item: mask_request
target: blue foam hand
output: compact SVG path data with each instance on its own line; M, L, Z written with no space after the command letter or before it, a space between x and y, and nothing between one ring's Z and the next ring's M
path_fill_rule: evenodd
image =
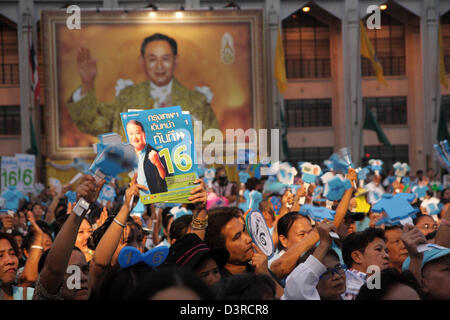
M254 210L258 210L260 202L262 201L263 197L262 193L258 192L260 191L253 190L249 192L248 208Z
M315 198L317 198L323 193L324 189L322 186L316 186L316 188L315 188L312 196L313 200Z
M387 215L387 219L392 223L405 219L409 217L414 217L419 210L419 209L412 207L410 203L415 199L415 194L409 193L399 193L395 195L389 194L385 193L387 194L383 194L382 199L380 200L372 206L372 211L380 213L384 211Z
M248 178L250 178L250 176L247 172L243 171L240 171L238 175L239 175L240 182L244 184L247 182Z
M105 184L101 190L98 199L100 203L103 200L107 201L111 201L111 202L115 199L116 195L115 188L110 185Z
M269 177L264 184L264 193L274 193L283 194L285 189L289 186L288 185L280 182L273 176L269 176Z
M250 191L249 190L245 190L243 194L243 196L246 201L244 202L240 202L238 205L239 208L244 212L245 212L250 208L248 207L250 199L249 196Z
M120 143L114 144L102 145L101 152L97 154L96 158L89 169L91 173L105 179L108 183L112 178L116 178L119 173L133 171L138 166L138 160L133 147L128 143Z
M75 203L77 202L76 197L76 192L72 191L70 191L70 190L66 192L65 195L67 198L69 203Z
M277 176L278 180L282 183L289 185L293 185L294 178L297 174L298 173L296 169L289 164L291 163L286 162L279 164L279 170Z
M129 246L125 246L120 252L118 256L118 260L119 264L122 268L126 268L135 265L140 262L144 262L148 265L155 268L162 264L168 256L169 252L169 248L166 246L162 246L156 247L149 251L143 254L136 248Z
M334 171L333 161L332 163L332 161L328 159L329 160L324 160L323 164L324 162L324 165L328 168L326 169L330 171Z
M342 171L347 172L349 165L345 160L341 159L337 153L335 153L328 159L331 161L332 161L333 170L336 171Z
M330 221L334 221L335 211L331 210L325 207L321 207L308 204L302 205L299 213L308 216L315 221L319 222L325 219L327 219Z
M73 163L72 161L72 166L78 170L86 174L89 172L89 164L82 160L78 158L74 158Z
M378 159L370 159L368 163L369 163L368 168L374 172L376 172L380 173L382 170L382 166L384 162L382 160Z
M366 180L367 176L370 172L371 171L367 168L359 168L359 170L357 170L357 176L358 180Z
M303 182L310 184L315 183L318 177L321 175L322 171L319 165L314 165L308 162L304 162L301 166L302 178Z
M342 180L340 177L336 176L335 177L328 181L328 190L325 196L328 200L333 201L337 201L341 199L345 192L345 190L352 188L351 182L347 179Z
M417 198L421 199L421 201L424 197L425 199L426 193L429 189L427 186L414 186L412 189L412 191L416 194Z
M406 175L410 170L410 168L408 164L406 163L395 162L393 166L394 170L396 176L400 176L402 177L406 176Z

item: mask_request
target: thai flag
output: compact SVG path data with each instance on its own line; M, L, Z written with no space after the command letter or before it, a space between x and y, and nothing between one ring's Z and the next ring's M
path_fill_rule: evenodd
M38 100L40 93L40 85L38 71L38 60L33 42L31 29L30 27L28 31L29 45L29 59L32 83L31 84L31 88L34 95L34 104L36 105L38 104Z

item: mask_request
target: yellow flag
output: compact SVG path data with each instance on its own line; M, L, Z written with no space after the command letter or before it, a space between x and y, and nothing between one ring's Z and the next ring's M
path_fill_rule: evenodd
M383 69L381 65L376 56L375 51L368 37L364 26L362 21L360 21L360 51L362 56L370 60L378 81L386 85L387 85L383 75Z
M280 28L278 28L277 42L276 47L275 63L274 70L274 76L277 81L278 90L282 93L286 90L287 86L287 81L285 65L285 60L283 44Z
M440 73L439 78L440 76L440 82L442 85L443 86L448 89L448 85L446 77L445 65L444 60L444 49L443 45L441 27L439 23L438 35L439 39L439 51L440 69Z

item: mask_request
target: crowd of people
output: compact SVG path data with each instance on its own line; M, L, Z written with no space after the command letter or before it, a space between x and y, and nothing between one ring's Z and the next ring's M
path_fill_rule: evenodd
M215 180L208 186L200 177L188 204L154 204L145 206L143 214L132 212L144 186L137 184L136 175L126 187L116 187L116 198L106 205L97 201L105 180L99 181L86 174L76 186L65 185L59 193L50 187L29 202L22 200L16 212L0 214L0 300L256 300L389 300L450 299L450 188L436 188L431 185L438 180L431 170L425 175L419 171L405 188L390 174L383 176L369 173L363 185L359 183L356 171L350 167L344 176L352 183L339 200L327 201L315 189L322 186L319 180L305 188L300 177L296 179L297 188L285 188L280 192L266 191L267 177L249 177L245 183L228 181L225 168L217 168ZM413 183L430 187L423 197L418 197L410 204L419 210L411 224L380 224L383 215L372 211L375 200L370 202L367 190L371 184L388 194L411 193ZM275 252L270 258L254 243L246 225L246 215L256 207L261 212L271 233ZM141 258L124 266L119 263L120 251L127 247L135 247L143 257L156 248L168 247L168 256L156 266ZM334 219L315 220L301 211L304 205L329 206L334 212ZM82 198L89 204L89 208L79 208L64 195L72 188L76 194L76 201ZM431 214L422 204L432 198L438 199L441 205L438 213ZM254 191L261 195L249 205L248 193ZM224 201L210 202L212 195ZM330 232L335 232L339 238L330 237ZM427 251L418 250L426 243Z

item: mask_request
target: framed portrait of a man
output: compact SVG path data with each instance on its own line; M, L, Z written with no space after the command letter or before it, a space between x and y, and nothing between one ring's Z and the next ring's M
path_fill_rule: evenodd
M266 128L266 82L263 10L189 10L185 11L117 10L100 11L92 10L82 10L80 29L69 29L65 23L69 15L64 11L43 11L41 22L44 64L46 123L48 142L48 156L53 159L94 158L92 144L97 143L97 135L114 131L125 137L119 113L134 109L149 109L173 106L180 106L191 114L193 120L201 121L203 131L214 127L225 133L226 129Z

